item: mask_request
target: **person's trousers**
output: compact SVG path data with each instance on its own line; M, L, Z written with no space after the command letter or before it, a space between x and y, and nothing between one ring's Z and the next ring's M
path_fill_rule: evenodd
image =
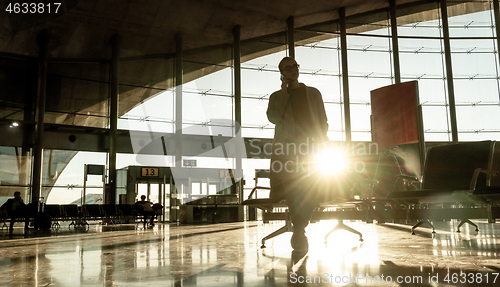
M278 182L274 181L271 185L271 188L282 188L286 200L294 231L303 232L308 225L315 207L318 205L318 184L317 179L305 173L290 174L286 179L281 180Z
M15 222L16 222L16 219L24 219L25 217L25 216L24 212L11 212L10 218L11 217L10 225L10 229L12 230Z
M153 211L145 211L141 214L144 216L144 226L146 226L148 219L149 217L150 219L150 225L153 225L154 223L155 216L155 212Z

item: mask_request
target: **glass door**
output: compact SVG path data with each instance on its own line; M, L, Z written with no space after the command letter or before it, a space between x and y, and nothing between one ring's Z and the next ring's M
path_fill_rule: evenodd
M163 200L162 204L164 208L163 211L163 218L165 222L171 222L170 213L170 202L171 204L170 198L171 194L170 189L170 184L166 183L164 184L163 185Z
M148 197L148 183L138 182L136 185L136 197L135 202L139 201L141 200L141 196L144 195L146 196L146 201Z
M152 202L153 204L158 203L163 206L163 210L162 215L159 216L158 220L163 222L165 221L169 221L170 214L169 210L170 200L170 185L167 185L157 180L153 180L149 179L151 180L137 182L136 187L136 201L140 201L142 195L146 196L146 200Z

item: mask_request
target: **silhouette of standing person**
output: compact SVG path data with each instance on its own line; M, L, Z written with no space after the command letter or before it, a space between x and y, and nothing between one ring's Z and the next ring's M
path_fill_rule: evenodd
M298 82L299 72L299 66L293 57L285 57L280 62L278 67L281 74L281 89L275 92L270 96L267 114L269 121L275 124L275 132L273 142L273 153L271 157L270 177L271 191L271 198L278 199L286 199L293 227L293 234L291 240L291 245L294 250L308 251L308 240L305 234L305 229L309 223L313 210L317 203L316 197L318 184L310 174L307 163L312 161L313 153L313 146L327 141L328 124L324 105L321 93L316 88L307 86Z

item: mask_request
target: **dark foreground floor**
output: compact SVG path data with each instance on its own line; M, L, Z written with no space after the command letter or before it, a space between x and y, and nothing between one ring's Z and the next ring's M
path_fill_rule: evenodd
M357 236L343 231L336 232L329 237L328 244L324 245L324 235L337 224L335 220L310 224L307 230L310 246L309 254L293 254L289 243L291 234L285 234L269 241L266 249L260 249L260 239L272 231L282 226L282 222L263 224L259 222L232 223L208 225L189 225L159 224L152 229L143 230L140 225L124 225L117 227L92 225L88 231L74 231L63 225L59 231L24 233L22 227L16 228L11 236L4 228L0 234L0 286L500 286L500 224L488 224L484 221L477 221L480 229L478 234L466 225L459 234L455 232L457 222L436 222L437 234L433 236L428 228L419 228L416 235L410 235L409 226L393 224L376 225L359 222L345 222L349 226L363 232L364 242L360 243Z

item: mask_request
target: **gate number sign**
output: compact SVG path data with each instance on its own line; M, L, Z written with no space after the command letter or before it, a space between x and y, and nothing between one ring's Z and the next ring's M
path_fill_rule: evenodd
M141 168L141 173L142 177L158 177L159 175L159 169L157 168Z

